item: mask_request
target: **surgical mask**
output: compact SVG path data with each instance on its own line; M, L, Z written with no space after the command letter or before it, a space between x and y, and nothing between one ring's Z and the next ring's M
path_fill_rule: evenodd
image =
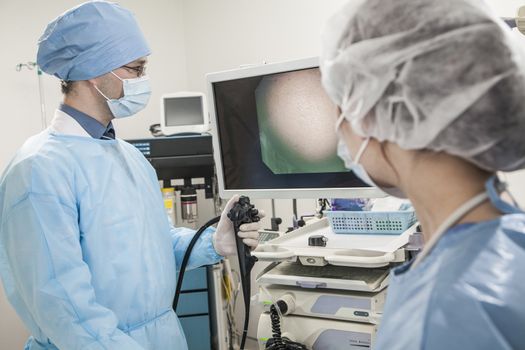
M130 79L123 79L121 78L113 72L110 73L123 82L123 88L124 96L118 99L110 99L95 86L97 90L107 101L108 106L115 118L125 118L134 115L146 107L148 103L151 93L151 88L148 76Z
M359 161L363 154L371 138L366 138L361 145L356 155L355 161L352 157L345 142L340 130L340 126L344 119L344 115L342 114L336 124L336 130L338 138L337 154L343 161L347 169L352 171L355 175L357 177L369 186L376 187L388 194L395 197L402 198L407 198L405 194L397 187L382 187L377 185L368 174L363 166Z

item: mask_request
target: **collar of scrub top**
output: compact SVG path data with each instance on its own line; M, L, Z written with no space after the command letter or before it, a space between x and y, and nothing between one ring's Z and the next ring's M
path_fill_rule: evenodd
M99 139L115 139L115 131L111 121L106 127L95 119L84 113L70 106L65 104L61 104L58 109L62 111L70 116L78 122L82 127L92 138Z

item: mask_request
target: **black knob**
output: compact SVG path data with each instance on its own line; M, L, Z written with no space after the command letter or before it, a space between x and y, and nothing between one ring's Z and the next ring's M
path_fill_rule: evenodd
M311 246L320 246L325 247L328 239L325 236L321 235L313 235L308 238L308 245Z

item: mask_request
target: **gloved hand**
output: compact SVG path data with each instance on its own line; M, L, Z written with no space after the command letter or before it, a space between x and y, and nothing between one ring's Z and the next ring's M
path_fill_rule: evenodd
M233 224L227 215L239 199L239 195L234 195L227 203L223 211L215 233L213 237L213 246L219 255L226 256L236 255L237 251L235 241ZM244 243L249 246L252 250L256 248L258 244L258 238L259 236L258 231L260 228L260 221L254 223L244 224L240 226L238 236L242 238ZM264 217L264 212L259 210L259 216L260 218Z

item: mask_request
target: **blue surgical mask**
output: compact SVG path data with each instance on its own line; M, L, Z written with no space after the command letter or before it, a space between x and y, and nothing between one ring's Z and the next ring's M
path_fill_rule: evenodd
M380 187L373 181L363 166L359 162L371 138L366 138L361 145L356 155L355 160L352 157L345 142L340 130L340 126L344 119L344 115L341 115L336 125L336 130L338 138L337 154L343 161L347 169L352 171L356 177L357 177L369 186L376 187L388 194L395 197L402 198L407 198L405 194L398 188L394 187Z
M125 118L134 115L146 107L148 103L151 93L151 88L148 76L130 79L123 79L121 78L113 72L110 73L123 82L123 88L124 96L118 99L110 99L105 95L95 86L97 90L107 101L110 110L115 118Z

